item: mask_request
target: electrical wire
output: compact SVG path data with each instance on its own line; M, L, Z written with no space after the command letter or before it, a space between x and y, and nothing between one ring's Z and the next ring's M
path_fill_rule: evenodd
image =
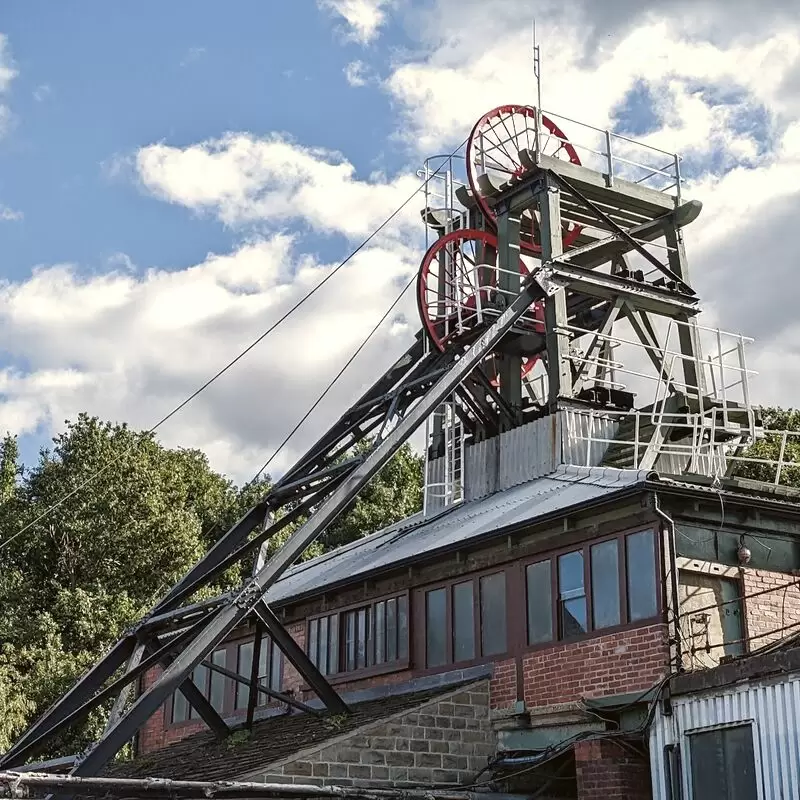
M197 389L145 432L146 436L152 434L179 412L242 359L310 298L347 264L405 208L427 184L440 173L449 158L454 157L467 141L466 138L442 163L438 168L424 179L418 187L325 277L243 350ZM0 552L15 540L48 516L65 502L94 481L136 447L138 443L129 447L105 464L47 508L33 520L0 544ZM277 450L256 477L267 467L278 451Z
M373 327L367 336L334 377L322 393L300 419L269 458L262 466L248 485L254 483L268 468L272 462L286 445L292 437L306 421L324 399L344 373L366 346L381 326L397 306L416 279L415 274L405 286L377 323Z

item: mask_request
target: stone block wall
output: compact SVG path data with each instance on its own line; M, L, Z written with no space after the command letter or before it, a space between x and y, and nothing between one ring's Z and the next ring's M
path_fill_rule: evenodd
M489 681L482 681L437 698L414 709L363 727L340 738L294 755L290 758L237 778L244 780L295 784L371 786L398 786L426 784L471 784L495 751L495 740L489 721Z

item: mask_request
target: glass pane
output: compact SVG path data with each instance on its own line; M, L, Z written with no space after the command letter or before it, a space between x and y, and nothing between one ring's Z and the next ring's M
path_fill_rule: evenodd
M453 658L454 662L471 660L475 658L474 593L472 580L458 584L453 587Z
M176 692L173 696L172 721L173 723L184 722L188 717L188 704L182 693Z
M249 680L251 675L253 652L253 642L248 642L238 646L237 673ZM249 689L247 685L237 681L236 696L236 708L246 708L248 703Z
M506 604L505 573L498 573L480 579L481 629L481 644L483 656L505 653L507 648L506 633Z
M690 749L692 793L694 797L706 800L757 800L758 795L753 744L753 733L750 725L739 725L731 727L689 735Z
M366 665L366 642L367 638L366 621L366 609L360 609L357 613L358 626L357 631L357 657L356 664L358 668L364 668Z
M528 644L534 644L551 641L553 637L552 586L551 561L545 560L528 566L526 570L528 634Z
M618 544L617 539L596 545L591 548L591 580L593 619L593 628L598 629L618 625L620 621L619 574Z
M558 558L560 606L560 626L562 635L566 638L587 632L587 623L586 602L584 584L584 559L581 550L563 555Z
M219 712L223 712L224 704L225 687L227 680L225 676L218 672L211 670L210 679L209 700L213 708ZM213 652L211 661L215 665L225 668L227 654L225 649L221 649Z
M397 604L396 599L389 599L386 604L387 619L386 624L387 652L387 661L392 662L396 661L398 657L397 652Z
M345 615L345 623L346 635L345 644L346 656L345 671L354 671L356 664L356 616L355 612L347 612Z
M319 621L314 619L309 622L309 639L307 651L309 658L315 666L319 667Z
M269 686L276 691L281 691L282 673L282 652L272 644L271 672Z
M336 674L339 670L339 629L340 617L337 615L331 615L329 618L329 639L328 660L329 674Z
M657 611L655 561L655 540L653 531L645 531L626 536L627 548L627 576L629 621L634 621L656 617Z
M447 660L446 638L447 634L446 603L446 593L444 588L432 591L426 593L426 662L428 667L437 667L445 664Z
M319 620L318 662L317 666L323 676L328 674L328 633L329 617L324 617Z
M374 625L374 616L372 607L371 606L366 609L366 666L370 667L374 665L374 642L375 638Z
M401 597L397 599L398 615L398 651L397 655L398 659L403 660L408 659L408 603L406 597Z
M386 618L386 603L382 601L375 604L375 664L383 664L386 660L386 638L385 634Z
M208 668L202 665L198 665L192 673L192 681L206 698L208 696ZM198 719L199 715L193 705L190 709L190 719Z

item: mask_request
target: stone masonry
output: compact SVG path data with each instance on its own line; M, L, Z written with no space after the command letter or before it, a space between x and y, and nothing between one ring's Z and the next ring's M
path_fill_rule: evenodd
M495 751L495 741L489 722L489 681L482 681L438 697L429 703L363 727L340 738L326 741L323 745L294 754L289 758L236 778L242 780L295 784L373 786L396 786L436 784L471 784Z

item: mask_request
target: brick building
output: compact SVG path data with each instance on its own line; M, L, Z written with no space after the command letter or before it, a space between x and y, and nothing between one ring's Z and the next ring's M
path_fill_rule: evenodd
M270 590L269 601L293 636L342 695L356 709L414 703L421 693L462 691L482 724L458 729L467 740L451 739L447 748L429 722L444 715L415 708L427 722L412 725L433 750L401 750L393 757L371 755L376 740L397 739L402 749L414 736L378 733L378 727L351 730L335 768L312 766L329 755L299 753L237 772L237 776L268 775L326 779L424 783L435 775L466 783L492 763L495 774L514 783L514 762L565 742L570 743L560 791L581 798L650 796L648 760L633 746L655 688L680 663L685 670L706 668L783 634L769 632L800 623L797 579L762 567L767 554L794 540L785 533L795 528L800 507L760 487L733 481L717 489L644 471L563 466L550 475L511 486L427 517L421 514L332 553L295 566ZM151 760L160 749L205 729L177 694L142 728L136 745L146 770L173 761L182 750ZM317 707L313 692L268 640L262 647L261 681L272 689ZM242 722L247 704L247 686L202 666L194 679L224 716ZM254 631L244 627L211 654L212 663L249 676ZM676 638L670 608L669 518L676 528L681 634ZM286 725L287 706L262 692L257 717L266 737L272 725ZM752 544L755 566L743 565L728 540L744 538ZM701 547L715 551L714 561L697 558ZM627 739L601 737L619 729L631 732ZM523 789L541 784L530 773ZM357 757L355 742L370 742ZM365 764L359 758L379 758L381 763ZM451 703L424 695L426 703ZM457 688L474 680L467 693Z
M18 766L73 717L98 705L99 688L121 671L120 685L140 682L133 704L121 689L104 734L71 767L73 776L97 776L134 735L135 761L117 770L131 774L363 787L494 787L544 798L644 800L652 795L647 730L675 675L717 668L800 626L799 495L780 485L792 453L786 433L768 433L751 401L744 337L698 325L699 298L691 285L682 230L699 216L701 203L684 198L679 157L567 119L583 146L568 140L557 122L526 105L494 108L477 122L464 154L427 160L423 217L432 242L420 265L416 292L422 329L411 346L140 621L0 759L0 767ZM297 560L411 436L426 425L424 501L421 513L314 560ZM296 521L294 533L232 593L194 603L198 591Z

